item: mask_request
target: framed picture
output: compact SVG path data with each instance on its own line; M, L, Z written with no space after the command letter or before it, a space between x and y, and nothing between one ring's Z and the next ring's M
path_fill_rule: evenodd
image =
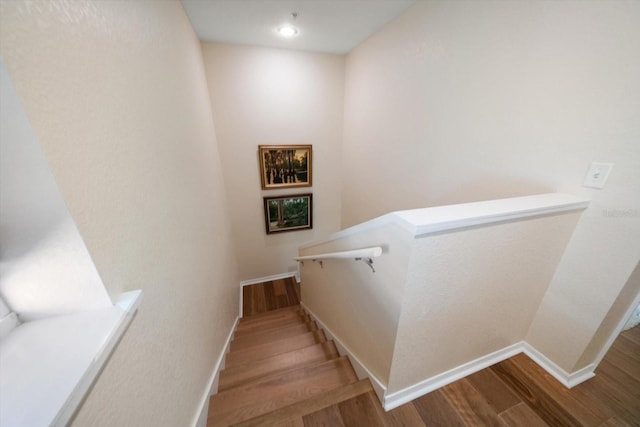
M276 197L264 197L264 204L266 233L270 234L282 232L299 230L312 228L312 194L301 194L299 195L291 195Z
M300 187L312 186L312 145L259 145L259 151L260 168L262 189L270 189Z

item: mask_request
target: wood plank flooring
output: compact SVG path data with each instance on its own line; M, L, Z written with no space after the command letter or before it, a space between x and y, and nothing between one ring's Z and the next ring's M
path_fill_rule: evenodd
M252 316L267 312L300 304L300 285L291 277L287 278L281 279L243 287L243 316Z
M393 410L385 413L370 387L341 401L326 398L319 403L309 403L301 409L291 410L288 418L273 425L305 427L316 426L417 426L500 426L504 427L585 426L601 427L614 426L640 426L640 326L622 333L596 371L596 377L571 389L567 389L526 356L521 354L462 379ZM300 299L300 290L293 280L286 279L281 283L269 282L244 288L243 292L245 313L262 313L296 304Z

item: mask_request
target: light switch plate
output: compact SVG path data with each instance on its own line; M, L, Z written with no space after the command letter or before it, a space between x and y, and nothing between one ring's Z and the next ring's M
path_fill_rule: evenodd
M583 186L586 187L598 189L603 189L606 181L614 165L613 163L592 162L590 166L584 179Z

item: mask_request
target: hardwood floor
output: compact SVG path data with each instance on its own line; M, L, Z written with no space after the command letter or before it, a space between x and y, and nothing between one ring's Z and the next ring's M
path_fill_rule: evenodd
M281 279L243 287L243 316L250 316L300 304L300 286L292 277L284 279Z
M563 386L525 355L521 354L435 391L391 412L417 411L423 424L412 425L512 426L640 426L640 326L623 333L616 341L611 351L596 371L596 377L569 390ZM610 362L613 357L616 364Z
M393 410L385 413L372 390L359 383L352 386L361 388L358 393L347 394L343 399L329 396L294 409L288 408L285 420L274 413L268 425L291 426L417 426L511 426L515 427L558 426L640 426L640 326L622 333L596 371L596 377L569 390L563 386L525 355L521 354L462 379ZM286 279L247 287L243 290L245 315L261 313L297 304L300 298L300 291L294 281ZM285 324L286 319L277 321Z

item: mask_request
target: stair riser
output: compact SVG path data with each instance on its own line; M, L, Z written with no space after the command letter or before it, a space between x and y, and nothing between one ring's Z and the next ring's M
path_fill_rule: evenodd
M239 322L241 325L254 323L255 322L259 322L271 319L275 319L284 317L304 314L304 310L298 306L294 308L283 309L269 312L257 315L242 317Z
M307 315L299 316L278 320L263 322L257 322L254 324L237 329L234 333L234 337L236 338L247 335L251 335L257 333L265 332L298 324L305 323L312 321Z
M313 331L308 333L285 339L257 346L247 349L231 352L227 354L225 367L231 367L240 364L256 361L290 351L327 341L322 331Z
M244 323L239 323L236 329L236 333L252 333L256 331L279 327L283 324L290 322L304 322L309 320L308 316L304 313L289 313L289 314L257 321L253 321Z
M314 321L313 323L302 323L297 325L256 333L235 338L230 345L230 351L236 351L272 342L317 330L317 326Z

